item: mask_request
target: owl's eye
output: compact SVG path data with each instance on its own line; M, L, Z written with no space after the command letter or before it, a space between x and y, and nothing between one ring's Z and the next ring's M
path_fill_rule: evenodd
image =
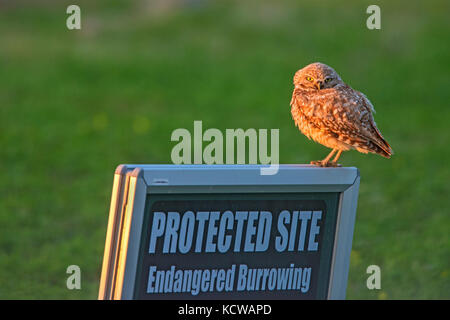
M326 78L325 81L325 83L327 83L331 81L333 79L331 78Z
M306 80L310 82L314 81L313 80L313 78L308 76L307 78L306 76Z

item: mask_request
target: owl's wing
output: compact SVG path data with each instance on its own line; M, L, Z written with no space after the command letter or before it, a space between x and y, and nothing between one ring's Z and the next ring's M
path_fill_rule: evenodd
M372 115L373 107L369 100L362 94L348 87L338 89L332 88L322 90L312 95L296 95L294 103L298 105L307 121L317 128L333 136L340 141L353 146L360 151L377 153L385 157L390 157L392 150L377 128Z
M381 133L379 129L378 129L374 120L373 113L375 113L375 109L369 99L362 93L354 90L358 94L360 98L360 105L365 108L369 110L367 119L364 119L363 123L365 123L372 138L376 141L377 145L381 148L387 153L389 157L393 154L393 150L389 144L384 138Z

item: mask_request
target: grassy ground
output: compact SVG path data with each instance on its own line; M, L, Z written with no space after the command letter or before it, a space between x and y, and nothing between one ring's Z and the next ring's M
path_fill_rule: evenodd
M24 1L0 3L0 298L72 298L94 299L97 295L113 172L119 163L170 163L172 130L182 127L192 130L193 120L202 120L204 128L280 128L280 163L303 163L326 156L327 149L309 141L297 131L290 116L290 100L293 72L310 62L321 61L334 67L351 86L366 93L375 106L377 123L396 153L391 160L351 152L343 155L342 164L360 168L361 183L347 297L351 299L450 299L450 191L449 68L449 1L381 1L382 30L369 31L366 27L368 1L349 1L345 6L331 0L311 3L267 1L95 1L78 2L82 10L82 30L69 32L65 26L65 8L74 2L54 0L34 5ZM82 291L66 290L66 267L72 264L80 265L82 272ZM382 273L382 289L371 291L366 288L366 267L373 264L380 265Z

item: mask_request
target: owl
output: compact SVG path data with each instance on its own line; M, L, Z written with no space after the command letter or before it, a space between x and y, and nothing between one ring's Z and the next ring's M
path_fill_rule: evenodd
M373 117L374 107L365 95L345 84L334 69L325 64L317 62L306 66L295 73L293 81L295 87L293 91L291 102L291 113L296 125L303 134L310 139L332 149L332 150L324 160L310 162L312 164L324 167L332 167L341 166L337 162L342 152L354 149L362 153L374 153L389 159L394 152L377 127ZM334 154L334 159L330 161Z

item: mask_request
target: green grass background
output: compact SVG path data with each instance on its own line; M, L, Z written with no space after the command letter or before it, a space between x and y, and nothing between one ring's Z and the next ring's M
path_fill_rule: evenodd
M202 120L204 128L280 128L280 163L304 163L324 157L329 150L306 139L294 126L289 107L294 71L309 63L319 61L332 65L347 83L366 94L375 105L377 124L396 152L391 160L355 152L344 153L340 161L347 166L358 166L362 175L347 294L348 299L450 299L450 194L449 21L450 3L446 1L275 1L263 0L233 1L169 0L137 1L55 1L0 1L0 299L95 299L97 296L114 168L120 163L170 163L171 133L176 128L188 128L192 133L194 120ZM66 7L75 2L82 9L82 30L70 31L66 29ZM68 291L66 267L73 264L79 265L82 271L81 290ZM380 4L382 30L366 29L367 5ZM381 290L368 290L366 268L373 264L381 266Z

